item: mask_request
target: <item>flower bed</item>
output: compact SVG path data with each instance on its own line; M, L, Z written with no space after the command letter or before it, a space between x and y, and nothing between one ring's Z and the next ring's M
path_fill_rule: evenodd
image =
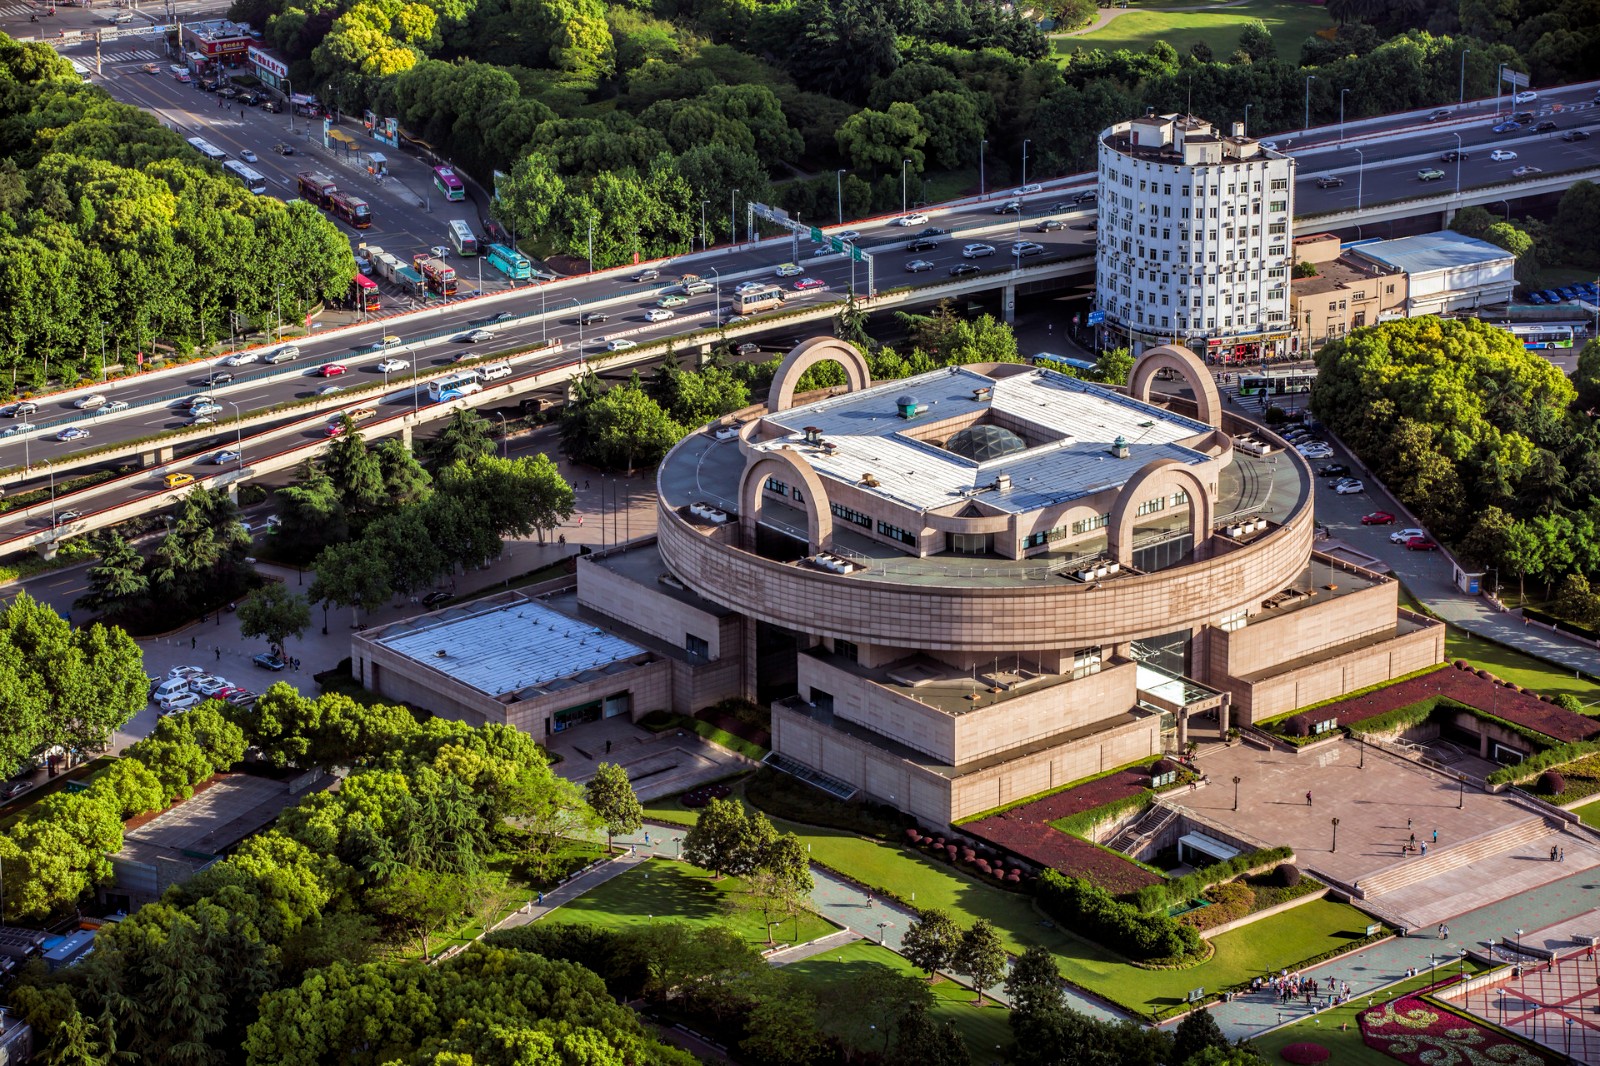
M1335 718L1340 728L1435 697L1445 697L1565 743L1588 739L1600 732L1600 722L1581 714L1567 711L1530 693L1499 683L1486 673L1466 668L1438 670L1302 713L1318 721ZM1294 715L1270 723L1268 729L1286 735Z
M1147 767L1130 767L962 826L963 831L1036 864L1084 879L1118 896L1161 881L1160 877L1119 855L1055 828L1050 823L1148 791L1149 775Z
M1320 1044L1307 1042L1288 1045L1279 1054L1285 1061L1303 1066L1311 1066L1328 1060L1331 1053L1327 1048Z
M1455 1064L1495 1063L1501 1066L1554 1066L1563 1058L1520 1041L1465 1017L1444 1010L1427 1002L1414 993L1361 1012L1358 1016L1363 1041L1370 1047L1409 1066L1451 1066Z

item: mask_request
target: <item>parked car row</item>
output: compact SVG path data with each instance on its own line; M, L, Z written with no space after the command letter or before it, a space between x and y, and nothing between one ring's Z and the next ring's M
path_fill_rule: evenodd
M156 703L163 714L177 713L191 708L209 699L221 700L240 707L252 706L258 698L256 694L221 677L206 672L201 668L193 666L179 666L169 670L166 678L159 681L152 680L150 700ZM284 664L279 660L272 660L279 664L271 669L282 669ZM256 656L257 665L262 665L259 661L270 656Z
M1588 281L1553 289L1530 291L1527 296L1529 302L1536 305L1556 304L1566 301L1587 300L1593 302L1600 298L1600 288L1593 282Z

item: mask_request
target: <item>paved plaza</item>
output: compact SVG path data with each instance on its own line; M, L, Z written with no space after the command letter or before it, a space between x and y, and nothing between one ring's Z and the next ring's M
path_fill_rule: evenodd
M554 768L559 775L580 784L587 782L601 761L623 765L638 797L646 802L679 793L757 767L755 761L715 744L690 731L675 729L654 734L632 723L626 716L621 716L575 726L549 738L547 748L562 759Z
M1407 929L1432 925L1474 908L1600 864L1600 851L1573 833L1563 833L1541 813L1506 796L1488 794L1375 748L1347 739L1304 755L1264 750L1248 745L1212 746L1197 759L1210 784L1197 792L1175 794L1171 801L1202 819L1264 844L1292 846L1302 867L1344 886L1364 887L1365 904ZM1565 863L1549 861L1550 848L1564 849ZM1234 807L1234 777L1239 778L1237 811ZM1401 851L1415 840L1416 851Z
M1539 930L1525 930L1521 937L1512 936L1512 946L1496 952L1504 958L1521 964L1513 976L1473 989L1454 1001L1470 1012L1583 1063L1600 1064L1600 958L1592 947L1575 939L1575 935L1600 933L1600 912L1593 911ZM1556 953L1549 961L1515 953L1517 944Z

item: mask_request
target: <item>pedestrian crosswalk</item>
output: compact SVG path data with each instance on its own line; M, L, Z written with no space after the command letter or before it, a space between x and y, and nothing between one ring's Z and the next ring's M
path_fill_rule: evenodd
M163 58L160 53L150 50L137 50L103 53L101 58L106 62L120 63L125 62L147 62L158 61Z

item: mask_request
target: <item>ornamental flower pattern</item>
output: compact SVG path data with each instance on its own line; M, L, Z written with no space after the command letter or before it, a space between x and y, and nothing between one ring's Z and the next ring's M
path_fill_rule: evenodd
M1410 1066L1551 1066L1555 1059L1466 1018L1430 1007L1414 994L1362 1012L1358 1017L1364 1043Z

